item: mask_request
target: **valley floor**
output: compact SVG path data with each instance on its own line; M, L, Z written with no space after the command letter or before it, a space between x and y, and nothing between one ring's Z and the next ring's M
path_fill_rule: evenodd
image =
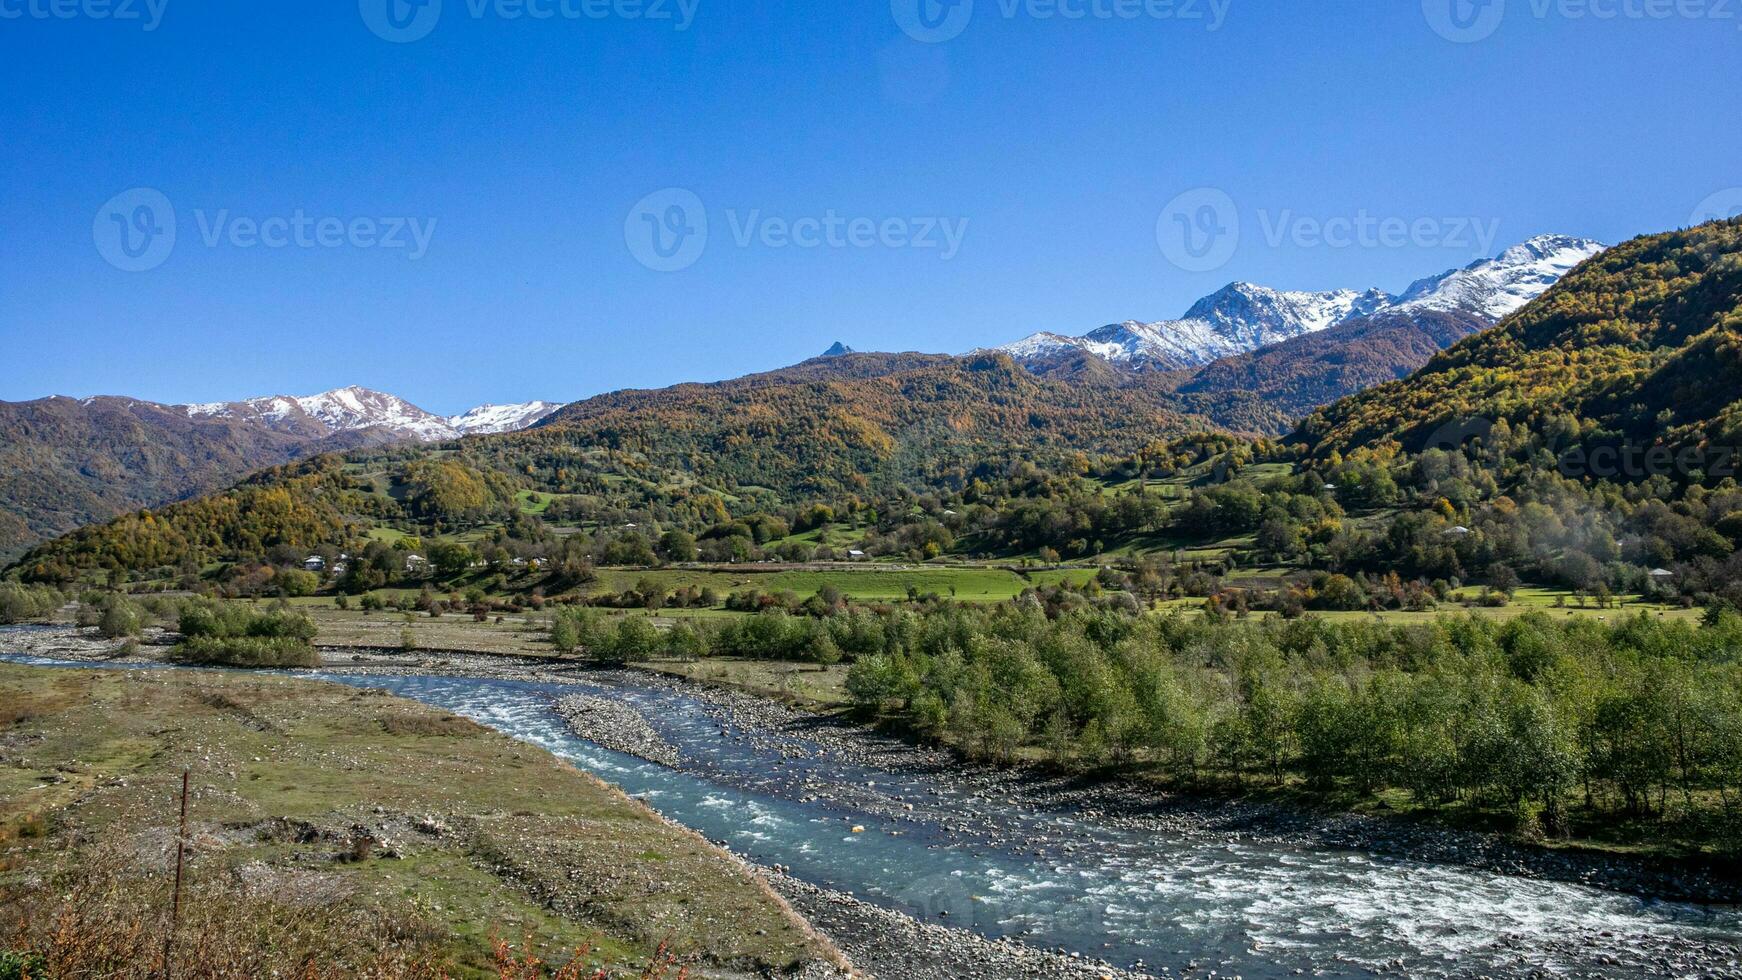
M993 853L1026 854L1031 842L1011 838L998 813L1019 809L1069 812L1085 822L1165 839L1208 839L1291 847L1342 849L1471 869L1518 881L1549 880L1674 900L1735 902L1742 897L1736 878L1682 865L1611 855L1520 846L1486 835L1388 819L1329 814L1282 802L1201 798L1166 793L1140 783L1079 780L966 765L947 753L921 749L836 719L718 684L725 683L824 706L832 699L825 683L808 698L774 666L715 662L666 668L693 672L704 686L636 671L612 674L548 660L448 652L403 652L326 648L328 672L573 681L629 691L663 687L703 701L723 737L785 759L820 747L841 764L931 780L983 805L973 818L952 829ZM781 868L751 868L860 966L883 977L1116 975L1116 971L912 918L784 874ZM898 826L918 818L899 796L838 783L823 789L838 806ZM1678 958L1676 973L1719 975L1742 964L1738 947L1721 943L1666 947ZM100 659L113 656L108 645L56 628L31 632L33 653L70 659ZM1553 956L1602 963L1604 939L1568 936ZM583 721L572 722L578 734L622 752L659 758L620 739L626 724L606 718L612 733L588 732ZM371 813L340 808L322 810L334 840L343 839L348 821L370 827ZM555 940L573 938L550 923L547 913L519 909L510 922L539 922ZM545 821L551 794L540 791L514 819ZM226 749L228 766L258 777L240 757L259 748ZM423 844L415 829L391 828L376 818L396 846L401 836ZM396 702L344 694L367 711ZM223 683L287 686L286 680L234 678ZM515 825L520 845L546 831ZM492 623L486 632L501 641L520 636ZM448 745L452 737L425 733L415 738ZM368 768L341 785L373 781ZM382 730L389 722L364 717L364 727ZM395 804L389 813L414 814L419 808ZM549 903L549 893L532 890L533 904ZM135 660L151 660L154 649L147 645ZM617 850L646 856L633 842ZM243 722L238 737L255 738ZM503 802L488 807L500 819ZM144 675L126 684L150 685ZM248 793L230 784L223 793ZM649 848L665 855L671 844Z
M183 975L243 976L295 969L303 958L332 965L332 975L422 976L436 967L465 976L496 976L495 939L559 962L586 948L584 961L635 976L669 951L696 976L828 975L843 959L837 951L746 869L699 837L538 749L425 705L337 685L269 676L183 671L65 671L0 664L0 903L0 951L35 950L65 975L156 976L167 917L180 773L192 771L186 899L174 959Z

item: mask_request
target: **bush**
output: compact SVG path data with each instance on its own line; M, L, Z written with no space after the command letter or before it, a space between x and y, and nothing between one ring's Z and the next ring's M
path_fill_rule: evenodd
M28 952L0 951L0 980L30 980L47 976L48 967L46 961L42 956Z
M0 624L10 625L39 619L49 616L65 603L65 597L57 590L44 586L26 586L13 583L0 583Z
M140 605L119 595L106 597L99 608L96 625L102 636L109 639L118 639L138 636L143 630L146 617L145 611Z
M306 615L284 607L261 611L236 603L223 603L206 600L191 600L182 607L179 628L184 640L176 649L176 658L192 663L252 667L317 667L322 661L311 645L317 631L313 621Z
M207 600L191 600L183 606L179 621L179 630L184 637L225 638L287 638L307 643L313 640L317 631L313 621L305 614L283 607L262 611L236 603L223 603Z
M199 637L187 639L176 648L176 659L196 664L264 668L313 668L322 665L318 653L305 641L284 637L244 637L227 638Z

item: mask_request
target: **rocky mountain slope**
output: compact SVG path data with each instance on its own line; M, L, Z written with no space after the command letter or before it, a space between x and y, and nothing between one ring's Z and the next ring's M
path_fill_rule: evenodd
M1045 369L1080 352L1089 353L1126 368L1170 370L1194 368L1382 313L1405 316L1427 313L1460 313L1478 317L1491 324L1527 304L1581 262L1601 252L1605 246L1585 239L1555 235L1538 237L1466 267L1417 281L1398 296L1371 289L1365 291L1287 292L1248 283L1234 283L1194 304L1181 319L1147 323L1132 321L1106 326L1079 337L1042 332L999 349L1026 365Z
M224 487L250 472L318 453L393 442L448 440L464 435L513 431L535 423L561 407L556 403L536 402L515 406L485 406L451 418L438 417L394 396L356 386L307 397L274 396L230 403L173 406L123 397L70 398L55 397L20 403L0 402L0 558L13 556L34 542L130 510L164 504Z

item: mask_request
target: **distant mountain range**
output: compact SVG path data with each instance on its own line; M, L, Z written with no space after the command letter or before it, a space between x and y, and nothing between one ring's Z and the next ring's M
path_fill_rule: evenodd
M450 418L431 414L395 396L355 386L306 397L272 396L231 403L168 405L122 397L69 398L55 397L20 403L0 402L0 557L16 553L38 540L139 507L155 506L224 487L250 472L319 453L408 440L426 442L513 431L535 424L562 406L549 402L480 407Z
M852 423L825 441L853 449L818 472L812 491L845 486L853 470L918 473L917 460L966 459L990 447L1131 447L1145 436L1198 428L1280 435L1313 410L1366 388L1403 377L1454 342L1491 326L1534 298L1604 246L1582 239L1547 235L1513 247L1498 257L1416 282L1399 295L1370 291L1288 292L1238 282L1196 303L1182 320L1112 325L1078 338L1042 333L1005 347L966 355L862 354L838 341L821 356L792 367L713 385L682 385L656 392L615 392L568 406L548 401L482 406L454 416L437 416L391 394L354 386L309 396L269 396L225 403L168 405L116 397L0 403L0 559L45 538L140 507L153 507L221 488L254 471L322 453L399 442L436 442L547 425L594 433L605 444L670 447L674 459L718 455L745 442L767 444L736 469L702 459L691 465L730 469L729 478L749 484L810 456L803 444L827 427L803 415L820 411ZM988 385L1021 391L1022 413L988 409ZM1040 381L1040 386L1006 379L998 360ZM806 483L796 469L784 477L793 489ZM908 404L884 400L899 389Z
M226 418L254 422L275 430L322 436L373 429L397 439L436 441L469 435L514 431L536 423L562 407L560 403L537 401L506 406L484 405L455 416L440 417L393 395L354 386L310 396L270 396L238 402L164 406L171 410L183 410L192 418Z
M1282 291L1239 281L1195 303L1181 319L1148 323L1133 321L1105 326L1079 337L1042 332L998 349L1025 365L1044 369L1084 352L1125 368L1166 371L1196 368L1376 315L1407 316L1448 313L1469 314L1491 325L1538 297L1575 266L1606 249L1604 245L1585 239L1553 235L1534 238L1495 257L1415 282L1401 294L1344 289L1322 292Z

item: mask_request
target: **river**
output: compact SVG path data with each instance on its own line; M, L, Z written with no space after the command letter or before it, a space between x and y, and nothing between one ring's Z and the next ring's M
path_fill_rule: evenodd
M1613 891L1342 850L1259 842L1239 835L1159 834L1088 822L1070 813L989 800L950 779L832 760L823 745L803 759L726 730L700 699L666 684L628 682L563 684L488 678L383 674L360 676L315 672L306 676L386 690L466 717L562 756L760 865L786 867L791 875L921 919L1160 971L1257 977L1405 975L1427 977L1544 974L1617 977L1737 975L1734 953L1742 944L1742 910L1649 900ZM686 759L682 772L609 751L575 736L553 708L555 698L578 691L628 700ZM913 813L872 812L847 804L869 788ZM90 667L86 664L8 655L11 662ZM1002 826L996 835L973 830L990 822ZM1715 970L1713 947L1728 961Z

